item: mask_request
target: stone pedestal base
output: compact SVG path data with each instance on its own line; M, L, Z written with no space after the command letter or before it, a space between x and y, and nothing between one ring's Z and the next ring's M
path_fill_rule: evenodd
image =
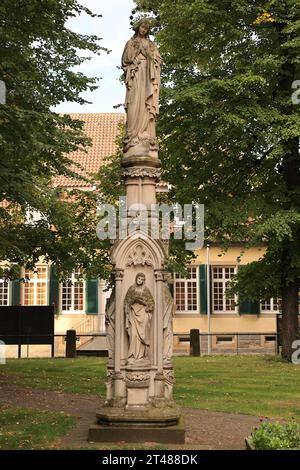
M127 148L123 155L123 159L130 158L138 158L146 156L149 156L150 158L154 158L158 159L158 149L148 143L140 143L140 144Z
M159 406L150 406L146 407L142 406L127 406L126 408L112 407L102 407L96 415L98 424L120 426L124 425L129 427L132 426L138 426L144 428L153 426L160 427L176 425L179 421L180 417L180 410L176 405L172 406L164 406L162 402Z
M180 410L174 403L174 406L161 406L157 407L153 406L146 407L132 406L128 406L125 408L121 408L105 406L96 414L97 422L89 428L88 440L94 442L117 442L121 441L138 443L143 442L174 443L185 443L185 430L184 421L180 414Z
M128 155L124 156L122 163L122 166L124 169L132 167L135 168L145 167L156 168L160 169L161 167L161 161L159 160L157 155L151 155L148 153L142 153L144 154L138 156L134 155Z
M185 426L183 417L181 417L176 425L161 427L154 423L145 427L136 423L129 426L125 424L121 425L112 425L94 424L89 428L88 441L91 442L117 442L136 443L153 442L167 444L183 444L185 441Z

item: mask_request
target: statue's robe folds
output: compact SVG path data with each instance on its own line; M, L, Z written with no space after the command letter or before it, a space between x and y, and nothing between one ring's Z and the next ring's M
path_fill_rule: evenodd
M163 349L163 360L166 365L170 364L172 359L173 351L173 319L175 308L174 301L167 283L165 282L163 292L164 305L163 320L163 338L164 342Z
M112 363L114 358L115 338L115 288L113 288L112 292L107 305L106 307L105 316L105 321L107 337L107 341L109 358L109 363L111 364Z
M127 41L122 58L122 65L127 90L125 102L125 107L127 115L126 136L124 142L128 148L144 142L149 142L150 146L157 146L156 139L155 121L159 113L159 98L160 78L161 58L158 50L154 43L148 39L135 37Z
M125 306L126 328L129 338L128 363L134 363L148 359L148 356L150 344L150 332L151 320L154 307L154 300L148 288L144 286L141 288L135 285L130 287L125 297L124 306Z

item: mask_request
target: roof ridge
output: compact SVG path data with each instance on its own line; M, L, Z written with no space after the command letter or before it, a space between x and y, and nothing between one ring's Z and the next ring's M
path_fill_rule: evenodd
M90 115L125 115L125 112L97 112L89 113L81 112L67 113L68 112L62 114L74 115L75 114Z

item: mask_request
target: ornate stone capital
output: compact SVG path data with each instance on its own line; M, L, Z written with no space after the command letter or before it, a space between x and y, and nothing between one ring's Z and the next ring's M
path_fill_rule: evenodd
M167 385L173 386L175 382L174 373L173 369L165 369L163 373L164 375L165 381Z
M124 277L124 270L122 269L116 269L114 272L114 277L115 281L122 281Z
M112 384L114 376L114 371L112 370L107 370L106 379L106 384L108 385Z
M155 279L157 281L164 281L164 275L165 271L163 270L158 269L154 271Z
M137 167L136 167L134 167L130 168L124 169L123 174L125 178L144 178L148 177L149 178L160 179L161 175L161 170L158 168Z

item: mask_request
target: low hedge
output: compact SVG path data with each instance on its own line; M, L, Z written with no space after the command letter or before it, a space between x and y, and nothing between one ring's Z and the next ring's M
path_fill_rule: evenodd
M300 424L294 423L281 424L277 422L265 422L253 431L251 435L248 439L248 447L258 450L300 450Z

